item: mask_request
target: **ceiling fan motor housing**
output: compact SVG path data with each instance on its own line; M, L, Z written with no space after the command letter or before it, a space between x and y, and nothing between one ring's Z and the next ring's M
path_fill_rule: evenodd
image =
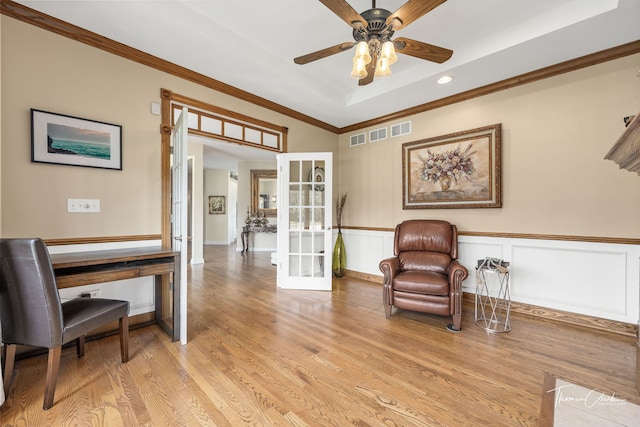
M386 22L387 18L391 15L391 12L387 10L379 8L373 8L362 13L359 15L367 21L367 26L360 26L353 29L353 37L356 42L366 41L367 42L374 39L382 43L389 41L394 33L391 25L387 25Z

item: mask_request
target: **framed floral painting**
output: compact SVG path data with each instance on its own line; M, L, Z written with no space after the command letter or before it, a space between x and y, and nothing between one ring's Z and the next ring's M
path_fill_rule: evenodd
M403 209L454 208L501 208L501 123L489 126L402 144L403 178Z

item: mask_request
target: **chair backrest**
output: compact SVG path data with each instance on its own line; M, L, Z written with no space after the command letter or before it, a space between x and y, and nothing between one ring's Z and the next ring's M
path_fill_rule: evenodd
M0 319L2 330L2 342L9 344L20 344L50 348L62 344L63 322L61 303L49 254L44 242L36 237L28 239L0 239Z
M452 260L457 259L457 230L456 226L446 221L438 220L409 220L397 225L394 238L394 254L399 257L401 270L428 270L446 273Z

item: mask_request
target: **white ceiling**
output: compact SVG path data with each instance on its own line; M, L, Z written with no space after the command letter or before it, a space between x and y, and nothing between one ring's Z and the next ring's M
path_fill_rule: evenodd
M317 0L287 0L59 1L40 1L18 0L19 3L274 102L339 128L382 116L562 62L640 39L640 0L449 0L395 34L394 38L406 37L454 50L453 57L442 65L403 55L392 67L393 75L361 87L350 76L353 50L303 65L295 65L292 58L352 40L351 27ZM377 0L376 6L394 12L405 0ZM371 0L347 0L358 13L371 8ZM454 81L447 85L438 85L435 80L445 74L453 75Z

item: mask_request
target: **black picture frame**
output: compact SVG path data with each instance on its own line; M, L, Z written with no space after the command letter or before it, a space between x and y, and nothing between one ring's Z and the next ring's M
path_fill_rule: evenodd
M35 163L43 163L109 169L122 170L122 126L114 124L35 109L31 109L31 161Z

